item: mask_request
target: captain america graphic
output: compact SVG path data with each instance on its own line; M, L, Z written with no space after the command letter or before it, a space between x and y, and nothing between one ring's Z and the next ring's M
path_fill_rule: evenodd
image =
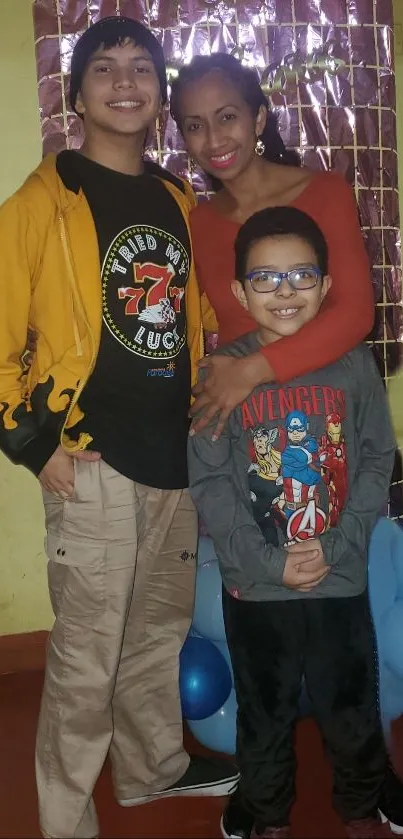
M285 418L284 424L287 434L288 442L281 455L284 498L284 513L288 520L294 512L302 507L306 507L309 501L317 497L316 489L321 480L321 472L318 441L309 434L309 428L308 417L301 411L296 410L289 413Z

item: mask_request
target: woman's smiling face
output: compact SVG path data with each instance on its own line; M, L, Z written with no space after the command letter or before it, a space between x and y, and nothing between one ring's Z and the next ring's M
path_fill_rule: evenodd
M181 128L189 154L207 173L223 182L231 180L240 175L254 159L256 139L263 131L266 115L264 108L260 109L257 118L254 118L250 107L237 88L222 70L212 70L200 79L186 84L180 95L180 106Z

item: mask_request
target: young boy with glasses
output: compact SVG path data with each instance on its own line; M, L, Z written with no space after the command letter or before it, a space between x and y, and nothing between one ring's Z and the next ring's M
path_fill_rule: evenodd
M221 826L224 837L288 837L295 782L294 728L303 676L332 762L334 777L334 804L350 837L382 836L379 803L387 761L377 701L377 657L367 589L367 549L373 527L387 499L395 448L383 385L368 347L360 345L337 362L285 385L261 385L232 414L226 430L217 441L212 435L212 427L189 438L189 465L192 496L215 545L223 580L223 604L227 637L233 665L238 708L237 754L241 777L239 789L224 813ZM236 273L232 291L256 322L258 328L219 351L239 357L301 329L316 316L332 282L327 270L327 246L321 231L310 217L293 207L277 207L256 212L240 229L235 245ZM239 834L236 808L249 816L249 823Z

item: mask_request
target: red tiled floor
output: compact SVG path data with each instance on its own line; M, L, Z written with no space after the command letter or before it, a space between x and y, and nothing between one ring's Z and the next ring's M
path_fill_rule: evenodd
M37 839L39 835L36 811L36 796L34 774L34 746L36 721L43 675L40 671L0 676L0 837L10 839ZM100 818L102 839L216 839L219 835L218 826L223 803L222 799L172 799L131 809L120 809L113 797L109 768L107 764L97 784L95 796ZM297 732L298 773L297 780L297 797L292 820L292 834L295 839L317 838L328 839L344 836L343 828L331 807L331 772L325 760L318 730L312 720L304 720L299 724ZM403 720L396 727L395 737L396 753L401 759L399 770L403 773ZM186 742L188 748L204 751L187 735Z

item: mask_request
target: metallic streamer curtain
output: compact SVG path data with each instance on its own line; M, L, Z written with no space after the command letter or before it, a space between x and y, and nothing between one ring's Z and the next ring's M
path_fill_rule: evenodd
M143 22L152 29L163 45L170 79L194 54L215 51L232 52L248 65L257 67L268 101L278 114L280 128L286 145L299 151L305 165L317 169L338 169L355 188L362 228L370 258L376 301L376 323L369 340L382 375L386 381L396 367L402 336L402 283L397 178L395 79L393 68L393 24L391 0L225 0L89 0L33 0L39 96L44 152L80 147L81 123L69 108L68 95L70 57L76 40L87 26L108 15L128 15ZM167 111L162 125L157 126L148 151L150 156L177 174L188 178L201 196L207 194L202 173L191 169L181 138Z

